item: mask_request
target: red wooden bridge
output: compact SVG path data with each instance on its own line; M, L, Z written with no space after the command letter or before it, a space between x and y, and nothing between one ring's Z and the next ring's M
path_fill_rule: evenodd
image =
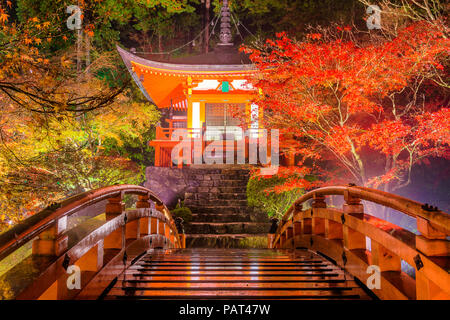
M49 207L0 235L0 298L6 299L266 299L450 299L450 240L450 215L411 200L376 190L354 186L325 187L310 192L298 199L268 235L269 249L207 249L185 248L182 221L173 219L168 209L153 192L143 187L128 185L117 185L81 194ZM412 233L388 222L365 213L361 200L399 211L416 219L418 234ZM327 196L342 196L345 203L342 208L327 207ZM414 267L415 275L407 274L400 269L402 260ZM128 210L123 203L136 203Z

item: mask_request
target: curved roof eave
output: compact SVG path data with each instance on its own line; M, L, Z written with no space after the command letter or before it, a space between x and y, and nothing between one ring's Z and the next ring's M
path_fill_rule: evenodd
M154 61L142 58L129 52L122 48L117 45L117 49L119 53L122 57L127 66L131 69L131 61L154 68L165 69L173 71L203 71L207 72L222 71L256 71L256 67L252 64L238 64L230 65L220 64L222 65L214 64L211 65L207 64L202 64L196 65L184 64L166 63Z
M118 46L116 46L118 51L124 62L126 67L130 74L132 78L143 94L151 103L156 104L152 98L150 96L142 84L137 75L132 69L132 65L130 60L128 58L127 54L128 52L122 49Z

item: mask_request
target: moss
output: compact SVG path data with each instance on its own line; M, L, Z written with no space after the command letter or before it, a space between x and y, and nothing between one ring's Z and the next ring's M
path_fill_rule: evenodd
M182 218L185 223L188 223L192 221L192 219L193 219L191 210L187 207L184 206L183 202L179 202L176 207L176 208L171 211L172 216L174 217L178 217Z
M247 237L245 238L240 240L238 246L240 248L267 248L268 246L268 241L267 237Z

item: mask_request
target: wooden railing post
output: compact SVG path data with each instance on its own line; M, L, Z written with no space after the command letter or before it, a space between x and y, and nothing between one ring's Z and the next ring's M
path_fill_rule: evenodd
M132 221L127 223L125 226L125 238L128 239L136 239L140 238L140 228L139 219Z
M284 248L286 243L286 232L282 232L281 234L280 232L279 240L277 246L278 244L277 248ZM286 221L282 220L280 224L282 226L284 225Z
M343 231L344 247L349 250L358 249L366 249L366 239L365 235L349 227L344 223L343 227ZM360 199L351 196L347 190L344 194L344 199L346 203L343 206L344 218L345 220L345 215L350 215L355 217L359 219L363 219L364 215L364 211L363 206Z
M171 232L170 228L169 223L167 220L164 224L164 235L169 241L170 239L170 230Z
M54 256L58 256L62 254L68 247L68 236L63 234L67 228L67 216L64 216L55 221L54 225L50 228L40 233L38 239L34 240L32 246L32 254L35 255Z
M339 223L329 219L325 219L325 238L330 239L328 240L337 239L343 239L343 228L342 224Z
M434 227L429 221L420 217L417 217L417 228L421 235L416 235L416 249L420 251L427 256L450 256L450 241L446 240L447 235L445 233L441 232Z
M286 248L294 248L293 230L293 226L292 225L286 228Z
M300 236L302 231L301 232L302 226L302 225L300 221L298 221L294 220L293 227L293 234L294 240L293 242L294 248L297 248L298 244L298 241L297 236Z
M275 244L274 242L278 227L278 220L277 218L273 218L270 220L272 224L269 231L268 236L268 248L275 248Z
M312 209L312 234L318 235L320 234L324 234L325 232L325 219L317 217L318 211L322 208L326 208L325 196L314 194L313 199L313 201L311 205Z
M174 246L175 248L176 246L175 247L176 244L175 239L175 235L173 230L171 228L170 231L170 241Z
M140 236L143 236L151 234L150 225L150 220L151 220L149 216L147 216L139 219ZM150 213L150 208L151 206L149 202L149 196L147 195L138 195L138 200L136 204L136 208L139 209L144 209L149 211Z
M271 249L275 247L273 247L273 243L275 235L275 234L269 233L268 236L268 248Z
M150 231L152 235L154 234L158 234L158 219L155 217L151 217L151 225L150 229L151 229Z
M117 229L107 236L104 240L104 249L122 249L125 244L125 226ZM121 215L124 209L124 204L122 201L122 196L120 195L117 197L108 199L108 203L106 205L105 213L107 221L111 220Z
M186 248L186 238L185 234L180 234L180 243L181 241L180 247L182 248Z
M372 259L371 263L378 266L381 272L388 271L401 271L401 261L400 257L395 254L391 251L386 248L379 243L372 239L371 242L371 255Z
M304 218L302 221L301 225L302 227L302 234L312 234L312 219L310 218ZM307 216L311 216L311 213L313 213L312 209L309 209L307 212Z
M77 260L75 264L80 267L81 271L89 271L96 272L101 269L103 265L104 251L104 242L105 241L101 240L93 247L79 259Z
M163 221L160 219L158 219L158 234L161 235L165 235L165 225L164 221Z
M427 256L450 257L450 241L447 240L447 235L444 233L438 230L427 220L421 217L417 217L417 228L421 235L416 235L416 249ZM439 287L439 286L429 279L428 278L423 271L416 268L416 298L420 300L439 299L449 299L449 295L444 293Z

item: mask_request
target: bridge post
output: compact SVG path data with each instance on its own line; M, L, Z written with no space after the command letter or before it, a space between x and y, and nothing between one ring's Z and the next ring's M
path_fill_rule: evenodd
M157 220L157 224L158 234L160 235L164 235L165 233L165 225L164 221L163 221L160 219Z
M169 241L170 239L170 227L167 220L166 222L165 220L164 225L164 235Z
M441 232L434 227L429 221L421 217L417 217L417 228L421 235L416 235L416 248L424 254L428 256L450 256L450 241L446 240L447 236L445 233Z
M428 220L421 217L417 217L417 228L421 235L416 235L416 249L427 256L433 256L446 257L450 256L450 241L446 240L448 235L436 229ZM416 299L421 300L441 299L446 300L450 299L449 295L444 293L439 287L424 274L423 270L416 270Z
M52 227L40 233L38 239L34 240L32 244L32 255L54 256L58 256L62 254L68 247L68 236L63 234L67 228L67 215L57 220Z
M277 248L284 248L284 247L286 243L286 231L281 233L280 232L279 238L278 245L277 243ZM286 222L285 220L282 220L280 224L283 226Z
M325 238L330 239L328 240L337 239L343 239L343 226L339 223L332 220L326 219L325 222Z
M349 227L344 223L343 226L343 231L344 247L349 250L358 249L366 249L366 239L365 235ZM344 198L346 202L343 206L344 217L345 219L345 215L350 215L362 220L364 216L364 211L362 203L361 205L361 200L350 195L347 190L344 194Z
M139 219L140 236L148 235L151 234L150 225L150 218L148 217L143 217ZM149 196L147 195L140 195L138 196L138 200L136 203L136 208L139 209L150 210Z
M180 248L186 248L186 236L183 232L183 234L179 234L180 238Z
M140 226L139 219L132 221L127 223L125 226L125 238L128 239L138 239L140 236Z
M285 232L286 234L286 244L285 248L293 248L295 247L294 242L293 229L293 225L291 225L287 227Z
M154 234L158 234L158 218L153 216L150 219L150 231L152 235Z
M125 244L125 226L121 227L114 231L104 239L104 249L122 249ZM122 201L122 194L114 198L109 198L105 210L106 220L108 221L113 219L121 215L124 210L124 204Z
M304 218L301 223L302 230L302 234L311 234L312 232L312 219L310 218ZM309 215L313 214L313 210L311 209L309 209L307 215Z
M379 266L381 272L388 271L401 271L401 258L389 250L379 243L372 239L371 242L371 255L372 259L371 264Z
M322 208L326 208L327 206L325 201L325 197L322 195L313 194L313 201L311 205L312 209L312 234L318 235L320 234L324 234L325 232L325 219L317 217L318 212Z
M268 236L268 248L271 249L275 247L273 247L273 243L275 235L275 234L269 233Z
M441 290L438 285L437 285L426 276L422 270L416 270L416 300L450 300L450 295Z
M172 229L170 227L170 241L174 246L175 248L176 246L175 235Z

